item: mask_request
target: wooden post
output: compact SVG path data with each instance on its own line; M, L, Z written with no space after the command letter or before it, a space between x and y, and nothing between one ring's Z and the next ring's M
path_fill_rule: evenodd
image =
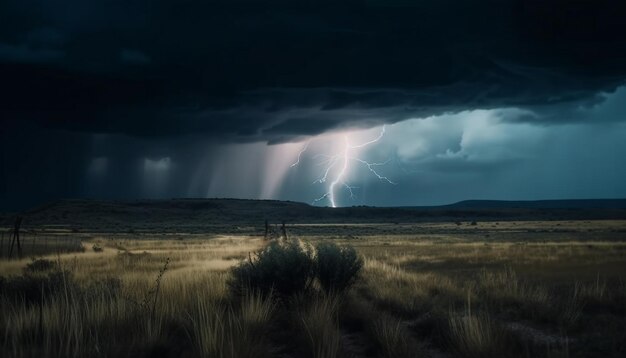
M9 254L11 250L11 232L9 229L7 232L7 258L10 258Z
M13 249L15 246L15 242L17 239L19 243L19 238L20 232L18 224L20 220L19 216L15 221L15 225L13 227L13 234L11 238L11 246L9 249L9 260L13 258Z
M17 247L18 259L22 259L22 248L20 238L20 228L22 220L21 216L20 218L19 216L18 219L16 221L16 228L15 228Z
M264 238L267 239L269 234L269 224L267 218L265 221L265 229Z
M12 259L13 249L16 243L17 245L17 249L18 259L21 259L22 255L22 251L19 234L20 232L20 227L22 222L22 218L18 216L16 219L14 226L13 235L10 247L9 254L9 259Z
M288 238L287 235L285 224L285 222L283 219L282 223L281 230L283 238L286 239Z
M15 243L15 235L12 235L10 240L8 252L8 259L10 259L12 258L13 250Z
M3 257L4 249L3 250L4 238L4 232L3 230L0 234L0 259L4 258Z
M30 252L31 257L34 257L35 247L36 236L36 232L34 230L32 233L32 239L31 250L31 254Z

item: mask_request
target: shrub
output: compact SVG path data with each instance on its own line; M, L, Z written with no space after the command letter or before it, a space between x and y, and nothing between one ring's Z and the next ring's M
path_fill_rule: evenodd
M76 292L76 286L72 274L68 271L55 270L44 274L26 274L22 276L17 276L0 279L0 295L14 301L23 301L27 303L35 303L40 302L42 298L46 299L53 296L58 295L71 290Z
M25 273L30 273L43 272L50 271L57 268L57 263L48 259L41 258L39 259L35 259L33 258L30 264L29 262L24 269Z
M96 252L102 252L103 250L103 248L97 244L94 244L92 247L93 251Z
M321 243L316 246L317 254L315 259L316 267L316 274L319 281L320 285L325 292L341 293L347 290L356 281L363 266L363 261L358 255L356 251L353 247L341 247L333 243Z
M231 290L236 294L240 295L251 290L259 292L265 297L272 293L279 298L283 298L306 291L314 279L314 265L311 247L296 240L290 240L285 242L273 242L260 251L256 253L256 257L242 262L232 269L232 277L229 283Z

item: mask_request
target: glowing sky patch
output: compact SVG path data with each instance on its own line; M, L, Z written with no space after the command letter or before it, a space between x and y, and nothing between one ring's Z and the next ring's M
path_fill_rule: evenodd
M349 174L351 170L351 165L355 162L366 166L371 173L379 179L385 181L390 184L396 184L384 175L379 174L375 167L386 165L389 162L378 163L365 160L358 157L359 153L358 150L377 143L382 139L385 133L386 127L383 125L377 137L368 141L356 145L351 143L350 138L355 133L346 133L342 138L343 143L339 151L334 154L319 154L315 157L325 157L326 166L321 177L313 182L315 183L324 184L329 181L328 190L320 197L314 200L313 203L317 203L327 199L331 207L338 207L336 193L338 185L344 188L350 193L350 198L354 199L355 195L353 190L355 187L349 184L346 178ZM299 165L302 155L308 148L311 141L305 143L304 147L298 152L298 159L290 166L293 167Z

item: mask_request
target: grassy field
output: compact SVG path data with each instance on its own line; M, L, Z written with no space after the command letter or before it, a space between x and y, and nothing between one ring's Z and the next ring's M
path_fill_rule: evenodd
M269 243L260 236L175 233L56 233L65 240L24 242L25 260L0 260L0 355L8 357L128 357L468 357L626 357L626 221L556 221L454 222L412 224L300 225L288 226L289 239L310 243L331 242L354 247L365 262L359 279L345 295L324 294L317 286L303 294L280 301L253 293L235 297L229 289L230 269ZM45 237L35 230L31 236Z

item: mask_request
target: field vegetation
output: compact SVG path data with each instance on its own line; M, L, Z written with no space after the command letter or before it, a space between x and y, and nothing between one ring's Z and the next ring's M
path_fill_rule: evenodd
M25 248L25 259L0 261L0 357L409 357L626 357L626 242L620 235L625 222L512 222L446 223L415 225L391 224L351 230L351 226L288 227L290 237L268 240L256 235L101 233L64 233L67 240L30 252ZM75 250L77 237L83 250Z

